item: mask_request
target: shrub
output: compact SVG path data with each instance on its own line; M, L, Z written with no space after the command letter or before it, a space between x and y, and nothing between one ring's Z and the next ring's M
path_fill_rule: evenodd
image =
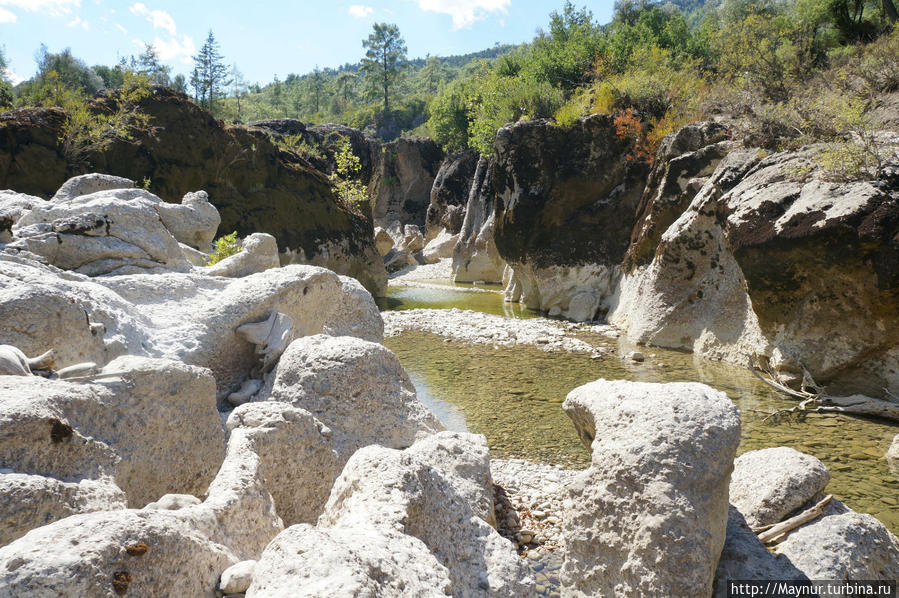
M216 264L227 258L237 254L242 250L237 239L237 232L235 231L217 239L214 244L214 250L206 260L206 265L211 266Z
M329 177L340 200L348 207L356 211L361 212L368 197L368 188L358 180L361 171L361 163L358 157L353 153L349 140L342 139L335 153L336 167L336 172Z

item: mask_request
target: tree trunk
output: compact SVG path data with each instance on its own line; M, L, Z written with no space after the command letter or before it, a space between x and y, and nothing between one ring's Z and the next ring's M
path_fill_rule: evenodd
M899 12L894 4L893 0L882 0L884 11L888 18L891 24L896 24L899 20Z

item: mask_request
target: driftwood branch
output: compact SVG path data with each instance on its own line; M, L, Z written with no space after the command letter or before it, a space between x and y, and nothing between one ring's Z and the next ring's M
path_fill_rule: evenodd
M774 372L763 370L767 377L762 375L750 359L750 370L755 377L767 385L782 393L801 400L800 405L787 409L783 409L767 414L765 421L778 418L811 413L838 413L871 416L899 422L899 401L877 399L863 395L833 396L826 393L823 388L816 383L809 372L803 367L803 379L800 391L791 388L780 380ZM897 399L895 395L884 389L888 398Z
M765 544L773 544L782 540L786 535L790 531L821 516L833 497L832 495L828 495L814 506L793 517L773 526L765 526L769 529L753 530L754 531L762 531L758 535L759 540Z

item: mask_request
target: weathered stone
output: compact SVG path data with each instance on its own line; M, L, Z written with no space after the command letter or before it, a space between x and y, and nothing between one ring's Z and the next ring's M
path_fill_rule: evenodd
M64 202L57 201L36 207L22 217L13 228L13 233L19 240L15 243L44 258L51 264L64 269L95 276L113 272L126 273L124 269L129 268L134 272L156 268L185 271L190 268L176 240L160 219L158 208L162 201L143 189L117 189L79 196Z
M756 580L803 581L809 578L794 566L786 556L773 554L766 548L750 528L743 516L732 504L729 510L725 544L715 574L715 590L713 596L717 598L728 598L729 594L727 584L729 580Z
M899 582L899 540L881 523L871 515L853 512L837 501L833 501L825 515L791 532L775 549L777 555L782 555L812 580L893 580Z
M572 390L563 405L584 444L592 448L592 467L579 474L569 486L570 507L561 516L567 549L561 579L568 596L710 596L716 565L724 543L728 505L728 481L740 435L740 419L736 408L726 395L700 383L655 384L600 380Z
M474 514L468 504L455 490L452 484L436 469L414 455L414 448L403 452L376 446L368 446L355 453L337 480L318 526L328 529L379 529L389 533L397 531L418 539L448 572L452 596L528 596L534 594L534 579L524 561L518 557L511 545L486 523ZM452 541L447 541L445 530L453 530ZM435 593L447 590L443 585L431 589Z
M419 437L443 429L432 413L417 400L414 387L396 356L382 345L350 337L335 337L315 335L297 339L286 349L261 396L307 410L333 430L335 447L345 460L358 449L369 444L377 444L392 448L407 448Z
M323 326L323 333L333 336L351 336L372 342L379 343L383 341L384 326L380 311L371 294L355 279L344 276L340 276L342 292L337 300L329 317Z
M422 257L426 263L437 263L440 259L451 258L455 247L459 239L459 234L451 235L447 230L443 229L425 246L422 252Z
M129 505L142 506L164 494L175 492L201 494L215 475L224 453L224 433L215 407L214 380L207 370L169 361L123 356L111 362L102 372L103 383L75 384L34 377L0 377L0 402L3 406L0 422L0 439L0 466L17 472L52 477L68 483L108 476L127 494Z
M494 146L495 231L493 236L499 255L513 270L519 289L506 297L511 301L520 301L530 308L561 315L594 317L581 297L571 309L570 302L576 296L588 293L596 298L602 311L609 309L614 296L620 264L625 254L648 170L644 161L628 159L632 142L619 136L612 115L593 115L563 129L546 120L521 122L499 129Z
M447 431L432 435L416 442L407 450L439 471L468 503L475 514L493 527L497 526L493 497L493 482L490 469L490 457L485 436Z
M469 193L478 163L478 153L470 149L445 158L439 169L430 192L430 202L426 217L426 238L433 239L440 231L445 230L452 236L460 232L462 225Z
M387 255L394 246L395 242L389 233L383 227L375 227L375 243L377 250L381 256Z
M397 220L404 224L424 226L427 211L430 201L430 193L434 180L443 158L443 152L433 140L421 137L399 138L382 146L375 156L373 174L368 186L372 202L372 214L376 225L383 226Z
M240 593L245 593L252 582L254 571L257 561L253 560L247 560L234 564L222 573L219 585L219 589L225 594Z
M276 240L273 236L263 233L255 233L241 241L241 249L238 253L223 260L214 265L208 267L206 271L210 276L241 277L279 267L280 262Z
M502 281L505 264L496 247L494 240L494 208L495 194L494 187L493 162L482 156L478 162L467 201L463 223L459 235L459 239L453 251L453 281L458 282L482 282L497 283Z
M8 544L31 530L75 514L127 508L125 493L109 480L81 480L77 482L66 482L50 477L17 473L3 473L0 477L0 546Z
M255 568L253 580L246 598L312 598L324 595L337 597L378 598L386 596L401 596L413 598L453 595L449 572L429 551L422 541L395 530L367 527L321 529L306 525L296 525L279 534L266 548Z
M205 191L196 191L184 195L180 204L168 203L161 203L157 208L161 219L166 227L178 241L203 251L208 251L217 232L221 219L218 210L210 203L208 195ZM276 255L277 245L272 237Z
M683 214L664 232L651 264L633 271L621 283L620 300L609 319L626 330L631 340L670 347L690 349L701 355L743 363L748 355L762 356L787 380L801 381L804 366L818 383L828 385L833 395L849 385L851 392L879 396L885 387L895 394L899 389L895 348L899 343L899 271L895 239L899 228L899 190L879 182L824 182L814 160L818 147L766 156L757 150L733 151L723 160ZM809 175L801 177L791 174L805 169Z
M10 345L0 345L0 375L30 376L32 373L27 358L24 353L15 347Z
M89 195L97 192L124 189L134 189L134 181L127 178L98 173L90 173L68 179L57 191L50 201L55 202L66 202L85 195Z
M410 254L413 254L423 249L425 245L424 237L418 226L414 225L405 225L403 229L403 238L400 246L400 250Z
M756 528L777 523L817 495L830 481L830 473L821 461L812 456L801 453L789 447L775 447L745 453L735 460L729 488L731 502L742 514L749 526Z
M177 510L200 504L202 501L198 498L192 495L182 494L168 494L163 496L157 501L152 502L146 505L143 509L168 510Z

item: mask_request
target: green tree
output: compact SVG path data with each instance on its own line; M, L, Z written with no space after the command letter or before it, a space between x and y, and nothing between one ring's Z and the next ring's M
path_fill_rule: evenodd
M438 57L428 57L420 75L425 85L425 91L430 95L436 94L439 89L441 84L446 80L447 76L446 69Z
M306 83L309 97L312 101L313 112L318 114L324 98L327 80L320 68L316 65L314 70L307 78Z
M159 60L158 54L153 45L145 43L145 50L136 59L137 72L147 77L151 83L159 85L167 86L171 84L170 67L162 64Z
M236 64L232 64L230 75L232 90L232 94L236 101L236 106L237 112L236 117L237 121L242 121L243 117L242 112L241 101L248 95L249 84Z
M187 82L183 74L178 74L173 78L171 86L173 90L183 93L187 94Z
M367 49L366 55L362 60L362 69L383 94L384 113L389 112L391 90L396 86L402 75L402 69L405 63L407 54L407 48L398 28L395 24L377 23L373 25L373 31L363 43L363 47Z
M197 55L193 57L195 66L191 75L191 85L195 88L196 99L200 104L208 109L212 114L216 114L216 99L224 95L223 89L231 82L227 79L228 69L224 63L222 54L220 52L218 43L215 39L212 30L209 30L207 38Z
M11 106L13 100L11 87L8 80L6 72L8 64L5 54L5 48L0 45L0 109L4 109Z
M36 77L37 82L50 72L56 73L61 84L77 89L89 95L95 94L104 87L103 81L97 73L90 68L82 61L74 57L68 47L58 54L49 53L46 45L41 44L36 56L38 67L38 73Z

